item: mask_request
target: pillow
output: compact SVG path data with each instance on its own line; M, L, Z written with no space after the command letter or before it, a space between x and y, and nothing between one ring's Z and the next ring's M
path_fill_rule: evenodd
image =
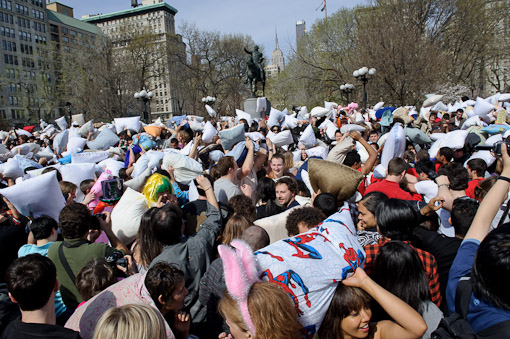
M199 175L203 174L203 170L202 165L195 160L177 153L172 152L168 152L164 155L162 168L165 169L171 166L174 168L174 175L177 182L187 185L194 179Z
M288 209L278 214L263 218L258 219L253 222L253 224L261 227L266 230L269 236L270 244L274 243L277 241L282 240L288 237L288 232L285 226L287 219L288 215L295 209L300 207L296 206Z
M74 153L81 151L82 151L87 141L85 138L77 137L70 137L67 144L67 152Z
M51 137L55 132L56 134L56 129L52 126L54 125L48 125L47 128L44 129L43 133L40 134L40 140L44 140L46 136L47 138Z
M111 172L113 176L118 177L119 175L119 170L123 168L124 168L124 163L110 158L108 158L98 163L98 165L102 167L106 172L107 170Z
M329 161L311 158L308 163L308 171L311 185L315 193L320 189L322 193L329 193L336 197L338 201L345 201L354 195L363 177L362 173L347 166Z
M61 174L64 181L68 181L73 183L79 187L82 181L88 179L95 179L95 164L87 163L81 163L77 164L69 164L62 166L59 170Z
M353 131L357 131L361 133L365 131L366 129L366 128L360 125L356 124L346 124L342 126L340 130L342 134L344 134Z
M271 109L268 120L267 121L267 125L269 128L270 129L275 126L280 126L281 122L285 119L285 114L282 112L278 110L273 107L271 107Z
M465 143L466 138L469 132L466 130L455 130L447 133L445 137L433 143L429 151L429 155L431 159L435 158L439 149L446 146L454 150L463 148Z
M323 107L321 107L317 106L312 109L310 113L312 117L323 117L327 115L330 111L331 110Z
M240 124L242 125L237 125L233 127L219 132L219 135L221 142L222 145L225 150L231 150L234 145L239 142L245 140L244 124Z
M78 131L79 135L83 137L83 138L87 138L88 137L88 133L94 131L93 120L91 120L82 125Z
M310 157L321 157L322 159L326 159L328 155L328 147L322 146L318 146L313 148L308 149L305 151L309 158Z
M304 120L308 118L306 117L309 113L308 114L308 110L306 106L302 106L298 113L297 118L300 120Z
M510 129L510 126L506 125L498 124L491 124L486 127L482 128L481 131L491 135L496 134L503 133Z
M504 94L500 94L498 101L501 102L509 102L510 100L510 93L502 93Z
M432 142L431 138L427 136L424 132L417 128L410 128L406 127L405 130L405 134L408 139L412 142L418 144L428 144L432 143Z
M18 154L18 149L21 149L20 154L25 155L29 154L31 152L35 154L36 153L40 151L40 145L36 143L26 143L21 145L13 147L10 153L12 154L10 155L14 155Z
M285 130L276 134L271 132L272 133L268 133L268 139L270 139L276 147L280 147L285 145L289 145L293 143L294 141L290 130Z
M111 214L112 224L112 230L122 243L127 244L131 243L136 237L139 229L142 216L149 208L147 200L144 195L128 187L114 208Z
M476 103L474 107L474 113L482 118L485 122L490 122L485 119L487 119L487 115L495 108L495 106L489 102L479 97L477 97Z
M208 143L212 142L213 139L218 133L217 129L212 125L210 121L207 121L204 127L202 134L202 140L206 143Z
M385 102L378 102L373 108L374 111L376 111L383 107L384 103Z
M141 133L137 134L132 137L133 143L134 145L138 145L140 147L145 151L146 151L155 147L156 143L152 140L148 134L144 133Z
M406 138L404 130L400 124L395 124L390 131L385 142L381 157L381 164L386 170L389 161L395 157L403 157L405 149L406 143Z
M499 141L502 141L503 138L506 138L506 136L501 134L496 134L486 139L485 144L486 145L491 145L489 146L495 145L493 144Z
M320 129L324 129L326 130L326 134L330 140L335 140L335 134L338 129L336 125L330 120L329 119L325 119L323 123L319 126Z
M474 115L465 120L461 127L462 130L465 130L471 127L476 126L486 126L487 124L482 121L479 115Z
M305 233L279 241L259 250L255 254L262 273L262 279L285 286L286 291L292 296L293 303L297 311L301 315L299 319L302 325L307 329L307 333L316 333L326 313L338 283L344 279L358 267L362 267L365 259L365 254L357 239L354 225L351 218L348 204L343 205L340 212L334 214L318 226Z
M92 150L105 150L113 146L119 142L120 138L112 131L108 128L103 128L95 140L89 141L87 142L87 146Z
M258 97L256 103L256 112L259 113L265 112L267 109L267 99L264 97Z
M19 135L25 135L29 137L32 137L33 136L31 132L30 134L30 132L23 129L20 129L16 130L16 133Z
M83 114L74 114L76 115L72 115L72 122L76 122L79 126L81 126L85 124L85 119Z
M55 122L63 132L65 130L67 129L67 124L66 120L64 116L61 117L55 120Z
M251 139L251 140L255 142L259 140L265 140L266 138L262 133L258 132L249 132L244 134Z
M209 105L206 104L205 107L208 113L211 117L216 117L217 115L216 111Z
M71 154L71 163L96 163L104 160L108 158L110 154L108 151L100 151L96 152L87 152L75 153Z
M433 106L431 110L434 111L449 111L449 107L445 105L442 101L439 101Z
M23 169L21 167L17 159L15 158L9 158L6 163L2 164L2 172L4 177L8 178L15 179L24 175Z
M55 170L30 179L25 180L13 186L0 190L0 194L6 197L16 208L21 214L27 217L32 213L35 218L45 215L49 216L58 222L58 217L61 210L65 205L65 200L57 180Z
M59 133L54 137L53 142L53 149L59 154L63 152L67 144L68 140L68 135L69 131L65 129L65 131Z
M431 96L427 98L424 102L422 106L426 108L434 105L438 102L443 98L443 95L431 95Z
M117 134L123 131L125 128L133 130L137 132L140 130L140 119L139 115L134 117L115 118L114 120L116 132Z
M314 147L317 143L317 141L312 125L309 124L300 136L299 141L301 143L307 148Z
M297 127L298 123L297 117L296 119L294 115L286 115L285 114L284 123L283 127L287 126L288 128L293 129Z
M236 113L238 120L243 119L247 120L249 126L251 126L253 121L252 116L248 113L238 109L236 109Z
M18 165L23 171L29 167L42 168L42 165L24 156L20 155L15 155L14 158L15 159L18 161Z
M447 135L444 133L431 133L430 137L431 141L436 141L441 139L445 136Z
M158 126L148 125L144 127L144 131L148 134L154 137L158 137L160 136L162 131L161 127Z

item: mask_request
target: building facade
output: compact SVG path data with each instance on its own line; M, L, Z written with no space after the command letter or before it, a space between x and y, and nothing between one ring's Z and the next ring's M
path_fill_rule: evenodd
M141 5L122 11L107 14L82 17L82 21L95 25L107 36L111 39L116 49L121 53L126 50L134 37L139 34L149 34L154 37L152 42L155 48L163 56L154 59L148 72L152 75L141 83L139 90L143 87L148 91L152 91L154 96L150 104L151 110L151 118L154 119L161 115L179 114L178 93L172 79L172 70L175 66L175 62L167 51L171 48L176 48L184 53L186 48L180 35L175 34L175 16L178 10L161 0L144 0Z
M269 77L275 76L279 73L285 69L285 65L283 53L279 47L278 40L277 32L275 30L275 48L272 53L270 61L270 64L266 65L265 68L266 76Z
M304 37L304 36L306 32L306 24L304 20L300 20L296 22L296 46L299 46L299 43L302 37Z

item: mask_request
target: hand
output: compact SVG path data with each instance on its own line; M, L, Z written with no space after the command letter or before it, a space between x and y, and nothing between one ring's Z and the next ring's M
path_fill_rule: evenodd
M505 142L503 142L501 146L501 150L503 163L503 168L502 175L504 176L508 176L510 173L510 157L508 154L507 146Z
M195 132L194 139L193 138L194 144L199 145L202 139L202 134L199 132Z
M364 270L359 267L358 267L353 275L352 275L346 279L342 280L342 283L347 286L363 288L366 282L370 280L370 277L366 274Z
M171 166L169 166L166 170L168 173L171 180L175 181L175 178L174 173L175 169Z
M252 141L249 137L246 137L245 146L248 150L252 150L254 147L254 145Z
M95 230L89 229L87 237L87 240L92 243L94 243L101 234L101 230Z
M349 134L350 137L354 140L359 141L361 138L361 134L357 131L351 131Z
M420 210L420 214L425 215L423 216L428 216L440 209L442 208L444 200L444 198L440 196L436 196L429 201L429 203Z
M243 184L240 188L243 194L249 197L251 197L253 189L250 185L244 184Z
M319 188L318 191L313 193L310 201L310 204L313 206L315 198L320 194L321 194L321 190Z
M111 230L112 226L111 216L110 212L103 212L104 215L106 215L106 217L104 221L102 218L99 218L100 228L105 231Z
M87 205L91 202L95 200L96 196L94 192L90 191L85 197L83 201L82 200L82 204Z
M208 179L205 176L201 175L196 178L196 180L199 188L205 191L206 191L211 188L212 188L212 186Z
M164 197L163 196L162 194L161 196L159 196L157 203L156 202L155 207L160 208L164 206L166 204L162 201Z
M136 265L133 260L131 255L125 255L124 258L127 259L128 263L128 267L126 268L119 265L116 266L118 269L128 276L129 276L133 275L137 273L137 269Z
M235 338L231 335L233 334L228 334L225 332L221 332L223 333L219 334L218 338L221 339L233 339Z
M177 311L176 313L175 311L175 316L173 329L175 329L175 332L179 333L181 338L187 338L189 333L190 323L190 315L183 311Z

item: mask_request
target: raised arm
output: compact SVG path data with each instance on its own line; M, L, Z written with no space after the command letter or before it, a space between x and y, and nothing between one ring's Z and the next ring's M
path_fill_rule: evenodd
M510 182L510 157L507 152L507 147L504 142L501 149L503 164L503 170L500 177L489 191L481 203L478 209L474 219L464 239L475 239L481 242L488 233L491 224L501 205L505 200L509 191Z
M252 141L248 138L246 138L245 145L247 150L247 154L244 162L241 168L238 172L236 177L240 180L246 176L250 173L254 165L254 146Z
M364 165L363 166L362 165L360 170L363 175L368 175L371 171L376 160L378 155L377 151L362 137L360 133L356 131L351 131L350 134L351 138L361 143L361 144L367 151L369 155L368 159L366 160Z
M377 339L394 338L419 338L424 334L427 329L427 325L421 315L406 303L379 285L368 276L361 268L357 268L354 275L342 281L346 285L361 288L377 301L394 321L379 321L377 324L377 329L373 337Z

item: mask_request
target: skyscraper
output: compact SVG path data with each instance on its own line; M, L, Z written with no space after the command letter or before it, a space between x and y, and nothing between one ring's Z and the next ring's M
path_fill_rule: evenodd
M283 53L279 47L278 38L276 28L275 30L275 48L272 53L270 61L270 64L265 66L266 75L269 77L276 75L280 72L284 70L285 66Z
M296 46L298 46L301 39L305 34L306 30L306 24L304 20L300 20L296 22Z

